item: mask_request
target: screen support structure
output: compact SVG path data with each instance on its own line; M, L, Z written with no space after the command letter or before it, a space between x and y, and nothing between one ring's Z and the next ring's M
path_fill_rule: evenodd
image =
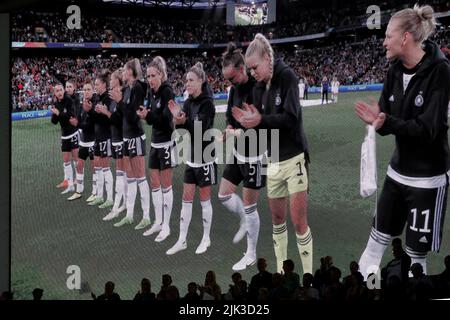
M9 81L10 67L10 61L9 57L10 49L10 40L9 19L10 17L8 13L0 13L0 65L3 66L0 75L0 146L0 173L1 177L0 182L0 294L5 291L10 291L11 287L10 280L10 260L11 238L10 221L11 217L10 196L11 181L10 170L11 154L10 156L11 135L10 106L9 99L10 85Z

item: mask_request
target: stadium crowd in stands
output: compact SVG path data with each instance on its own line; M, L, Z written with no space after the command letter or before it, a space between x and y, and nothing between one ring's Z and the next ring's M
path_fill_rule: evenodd
M151 10L145 15L135 16L131 19L122 15L92 15L89 10L82 10L81 29L69 29L66 25L68 15L63 10L56 12L42 12L32 11L22 12L12 16L11 37L13 41L28 42L112 42L135 43L198 43L202 44L225 43L229 41L242 42L251 41L256 33L262 33L273 39L307 35L351 27L356 28L363 28L367 19L366 8L374 2L366 0L361 0L356 3L344 3L338 8L332 6L315 8L289 7L283 9L284 14L279 16L275 23L256 26L228 26L222 16L207 20L169 19L161 20L160 16L155 17ZM405 0L390 1L387 9L385 4L381 6L383 19L387 20L392 12L404 7L409 2ZM431 0L426 3L434 7L436 12L446 11L450 10L450 2L446 0Z
M92 300L112 300L131 299L144 302L161 301L178 301L190 303L202 300L208 300L236 302L261 302L268 303L280 301L303 301L320 300L328 302L406 301L424 301L432 299L450 297L450 254L444 258L444 270L438 275L425 275L421 265L417 263L411 265L411 260L404 250L400 238L392 240L393 258L381 270L381 278L371 274L365 282L357 262L352 260L349 265L349 271L343 277L343 271L333 264L332 256L321 257L321 266L316 271L314 275L307 273L301 277L296 271L294 262L289 259L283 262L283 274L270 272L267 268L267 261L263 258L259 258L257 262L258 272L250 279L245 280L239 272L231 274L231 283L227 286L219 286L214 271L208 271L205 277L204 283L188 282L186 289L179 289L169 274L162 275L161 287L157 293L153 293L151 281L147 278L143 278L135 296L125 297L120 295L116 290L114 282L108 281L105 285L103 294L98 295L91 293ZM32 291L33 300L42 300L45 289L37 288ZM0 300L13 300L13 292L5 292L0 296ZM180 291L187 292L182 295Z
M334 43L324 47L290 50L285 46L279 46L276 51L296 72L299 77L305 78L310 86L320 85L320 81L324 75L331 79L335 74L342 85L382 83L384 79L388 65L382 45L382 39L373 36L364 40L356 42L343 41ZM15 57L12 68L12 89L13 111L22 111L47 109L51 102L52 85L57 81L64 82L69 79L74 79L79 91L86 79L93 79L96 73L103 69L114 70L122 66L129 57L104 56L100 57L92 55L88 57L22 57ZM181 96L183 92L183 76L194 61L201 61L204 65L208 80L215 93L226 91L226 84L221 73L220 53L215 54L186 50L180 53L168 55L161 53L167 60L169 79L177 96ZM450 27L443 27L434 35L433 39L440 44L443 51L450 55ZM145 54L139 57L144 68L151 60L150 55Z

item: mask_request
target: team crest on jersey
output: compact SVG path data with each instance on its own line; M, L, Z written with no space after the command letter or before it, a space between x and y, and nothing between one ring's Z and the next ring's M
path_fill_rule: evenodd
M421 107L423 105L424 101L424 99L421 93L423 92L421 91L420 90L419 95L416 96L415 101L415 106L417 107Z
M277 93L275 100L275 105L278 106L281 104L281 98L279 93Z
M65 109L64 107L63 112L66 113L67 111L66 107Z
M394 95L391 95L389 99L390 102L394 102Z
M156 105L156 108L159 109L161 105L159 100Z

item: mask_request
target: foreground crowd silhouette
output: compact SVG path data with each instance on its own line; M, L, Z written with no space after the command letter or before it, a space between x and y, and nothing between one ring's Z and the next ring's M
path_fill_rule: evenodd
M230 284L218 284L215 273L212 269L206 273L204 282L200 284L191 281L186 284L176 283L169 274L163 274L161 278L161 285L155 290L149 278L143 278L134 297L120 296L120 287L116 288L115 283L111 281L106 282L103 293L99 294L91 292L91 298L98 301L130 299L143 302L162 301L196 302L202 301L257 302L271 303L281 301L305 301L318 300L330 302L402 301L423 301L433 299L450 298L450 254L444 258L444 269L441 273L433 275L425 275L421 265L417 263L411 265L411 260L403 249L400 238L395 238L392 242L392 249L393 259L386 264L381 270L381 278L379 284L372 280L376 278L369 276L369 283L365 282L356 261L350 262L348 271L344 272L334 264L331 256L322 257L320 267L316 270L314 275L307 273L301 277L296 271L294 260L284 260L283 267L283 273L271 273L267 268L267 262L265 258L258 258L257 263L257 273L249 279L245 280L239 272L232 273ZM31 294L30 299L37 300L45 299L45 289L37 288ZM14 300L13 292L3 292L0 300ZM185 294L179 293L186 290Z

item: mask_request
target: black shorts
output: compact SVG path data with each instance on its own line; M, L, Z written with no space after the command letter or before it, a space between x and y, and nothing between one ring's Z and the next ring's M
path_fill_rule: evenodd
M100 141L96 141L94 148L94 154L95 156L103 158L110 157L112 156L111 143L111 139L107 139L109 140Z
M144 134L143 136L132 138L128 138L124 139L124 156L126 156L132 158L138 156L145 156L146 152L146 139Z
M79 136L78 132L71 137L66 139L62 138L61 139L61 151L64 152L70 152L75 149L78 149L79 147Z
M224 178L232 183L237 186L243 181L243 187L251 189L260 189L266 185L266 175L262 175L262 170L263 166L262 161L259 161L251 163L247 163L237 162L237 160L234 156L234 162L226 165L223 174L223 178Z
M422 188L414 187L400 183L387 176L377 205L377 211L373 221L373 226L376 230L394 237L401 235L406 223L406 245L408 249L418 252L439 251L442 237L442 232L446 207L446 203L448 187L448 176L445 174L445 183L436 188Z
M89 158L91 160L95 159L94 158L94 146L90 147L82 146L79 147L78 156L79 158L85 161Z
M217 183L216 179L217 175L217 164L213 163L199 167L192 167L187 164L186 165L184 177L184 183L190 184L194 184L200 187L215 185Z
M123 148L124 144L123 140L122 142L113 142L112 145L112 158L117 160L118 159L122 159L124 154L124 150Z
M176 147L175 143L171 146L169 146L160 148L156 148L152 146L149 153L149 160L148 167L151 169L162 170L175 167L177 163L176 158Z

